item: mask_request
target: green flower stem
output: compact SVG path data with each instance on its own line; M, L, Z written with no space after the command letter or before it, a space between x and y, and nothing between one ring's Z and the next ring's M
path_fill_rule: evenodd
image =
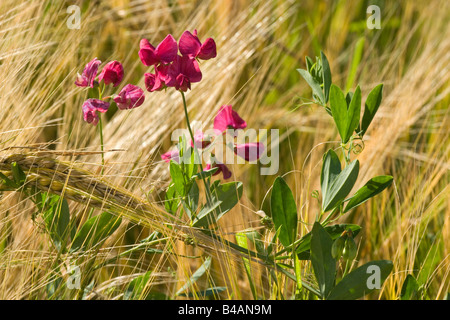
M196 155L200 161L199 162L201 172L203 172L203 168L201 158L199 154L195 143L194 136L192 129L190 124L185 95L183 91L180 91L182 97L184 110L185 114L186 123L189 131L192 142L194 147L193 148ZM204 176L202 176L202 180L206 188L206 200L208 204L211 204L211 198L210 191L209 180L206 180ZM195 217L192 217L192 221L193 221Z
M103 130L102 119L100 115L99 117L99 131L100 135L101 153L102 164L101 171L101 175L103 175L104 171L105 160L104 159L104 147L103 134Z
M99 128L100 136L101 152L102 164L101 171L101 175L103 175L104 171L104 163L105 165L104 156L104 150L103 131L103 127L101 115L99 117ZM100 89L100 86L98 87L99 99L102 100L102 96L106 86L104 84L102 89Z

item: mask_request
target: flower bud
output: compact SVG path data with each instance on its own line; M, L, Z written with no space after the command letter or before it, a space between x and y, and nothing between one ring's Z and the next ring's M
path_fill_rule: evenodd
M343 252L343 256L344 260L349 261L351 261L355 259L357 254L357 247L355 242L352 237L348 237L346 241L345 240L345 244Z
M145 97L143 90L139 87L131 84L127 84L114 99L119 109L122 110L135 108L143 104Z
M124 76L124 71L123 67L121 63L117 61L111 61L105 65L100 75L99 76L99 81L103 80L106 85L110 84L112 83L114 87L118 86L122 80Z
M345 237L342 236L335 240L332 246L331 251L333 258L339 260L342 255L346 241Z

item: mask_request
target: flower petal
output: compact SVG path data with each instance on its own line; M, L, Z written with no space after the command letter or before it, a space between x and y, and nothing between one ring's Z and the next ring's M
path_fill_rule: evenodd
M147 39L143 39L140 41L140 45L139 56L142 62L145 66L151 66L156 64L159 62L159 58L157 56L155 52L155 48L151 45Z
M173 36L169 34L166 37L157 47L155 50L155 53L158 58L162 63L167 64L168 64L172 62L176 59L177 55L178 47L177 43Z
M103 80L106 85L110 84L112 83L114 87L118 86L122 80L124 76L124 71L123 67L121 63L117 61L112 61L108 63L107 63L102 70L102 71L99 76L99 81Z
M211 38L208 38L202 45L200 50L197 56L200 59L204 60L208 60L212 58L215 58L217 54L215 41Z
M171 150L173 151L169 151L161 155L161 157L164 161L168 163L172 160L178 163L179 163L179 150Z
M244 129L247 125L245 121L239 116L237 112L233 110L231 105L226 105L221 107L217 115L214 120L214 129L220 132L225 132L228 128L239 129Z
M197 57L197 56L200 51L202 45L200 41L196 35L191 34L191 32L187 31L185 31L182 35L179 42L179 48L180 52L183 56L187 56L191 58L193 58Z
M114 99L119 109L123 110L126 109L130 109L135 108L143 104L145 97L143 90L139 87L131 84L127 84Z
M254 161L260 158L264 150L264 146L262 143L258 142L256 143L249 143L236 145L234 149L235 154L243 158L247 161Z

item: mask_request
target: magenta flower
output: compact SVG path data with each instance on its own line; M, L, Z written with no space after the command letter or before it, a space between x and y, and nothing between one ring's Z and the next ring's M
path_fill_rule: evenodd
M234 149L235 154L243 158L247 161L254 161L260 158L264 150L264 146L261 142L257 142L255 143L250 143L240 144L235 146Z
M210 138L211 137L206 136L206 138L204 134L201 130L199 130L195 132L194 136L195 146L198 148L202 149L207 147L207 146L211 144ZM194 147L194 143L191 139L191 146Z
M146 88L149 92L160 91L166 87L165 80L167 76L167 71L169 67L170 66L161 65L155 67L155 73L145 73L144 75Z
M178 163L179 163L179 151L180 150L176 149L167 152L161 155L161 157L164 161L168 163L172 160Z
M206 171L216 167L219 169L212 175L215 176L219 174L222 173L225 180L230 178L232 176L232 172L230 171L226 165L221 163L215 162L212 166L209 162L204 169L204 171Z
M142 39L140 42L140 47L139 56L141 60L144 65L149 66L155 65L160 63L167 64L171 63L175 60L177 56L178 46L176 41L170 33L156 48L151 45L147 39Z
M98 99L88 99L83 103L82 108L83 114L83 118L87 123L91 123L95 125L97 125L99 118L97 112L105 113L108 109L110 105L109 103Z
M166 86L171 87L175 87L176 90L180 90L185 92L191 88L191 83L199 82L202 78L202 74L197 61L186 56L177 56L176 60L167 68L167 74L165 74L166 70L159 70L159 75L165 82Z
M214 120L214 129L220 131L218 132L223 132L230 128L231 129L242 129L246 128L247 124L238 114L237 112L233 110L231 105L225 105L220 108L219 111Z
M128 109L136 108L143 104L145 98L144 91L139 87L132 84L127 84L114 99L119 109L123 110Z
M107 63L102 70L102 71L99 76L99 81L103 80L106 85L108 85L112 83L114 87L118 86L122 80L124 76L124 71L123 67L121 63L117 61L112 61L108 63Z
M202 44L197 35L197 30L194 30L194 34L192 34L188 31L184 32L180 39L179 44L180 51L183 56L187 56L191 58L198 58L203 60L207 60L216 57L217 53L216 52L216 45L213 39L209 38Z
M97 75L98 68L101 63L101 61L96 58L95 58L87 64L86 65L81 75L77 73L77 78L74 84L80 87L86 87L90 86L92 89L94 86L94 82Z

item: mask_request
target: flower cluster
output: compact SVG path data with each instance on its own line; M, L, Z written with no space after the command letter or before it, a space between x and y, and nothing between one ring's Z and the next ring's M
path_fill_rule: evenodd
M202 75L199 65L199 60L208 60L216 57L216 43L211 37L202 42L200 40L196 30L193 33L185 31L180 38L178 44L173 36L169 34L155 48L146 38L140 41L139 57L144 66L153 67L153 72L144 73L145 87L150 92L159 91L169 87L173 87L183 93L191 89L191 84L202 81ZM124 76L124 68L120 62L114 61L107 63L97 77L98 72L101 61L95 58L85 66L82 75L78 74L75 84L80 87L98 87L98 97L88 99L82 104L83 120L96 126L99 121L99 113L106 113L111 104L106 99L112 99L120 110L131 109L142 105L145 99L144 91L138 86L131 84L125 85L118 94L102 98L104 87L111 84L114 88L119 86ZM221 107L214 120L213 134L206 135L200 130L196 131L190 144L192 148L203 149L210 148L219 141L219 137L224 137L228 129L238 130L246 128L247 124L229 104ZM236 155L248 161L254 161L261 157L264 147L262 143L249 143L239 144L234 142L226 145ZM226 164L219 160L214 153L210 153L205 169L219 168L213 175L223 174L224 179L230 178L232 174ZM180 162L180 155L177 149L163 154L162 159L167 162L173 161ZM236 136L232 136L233 141L236 141Z
M215 137L207 136L199 129L194 135L194 141L190 142L191 147L195 147L199 149L204 149L211 146L216 140L215 138L225 135L228 129L237 130L246 128L247 124L232 107L231 105L225 105L220 108L214 120L213 132ZM233 152L238 156L248 161L254 161L260 158L264 150L264 145L259 142L252 142L243 144L233 143ZM232 173L225 163L219 162L214 154L212 154L204 170L209 170L213 168L219 168L214 174L215 175L222 173L224 179L228 179L231 177ZM164 161L169 162L172 160L178 162L180 161L180 155L178 150L174 149L165 153L161 156Z
M159 91L169 87L173 87L177 90L185 92L191 88L191 83L201 82L202 74L197 59L206 60L216 57L216 45L213 39L209 38L203 43L199 40L196 29L193 34L186 30L182 35L178 44L172 35L167 35L165 39L155 48L147 39L141 39L140 44L139 56L144 66L154 66L154 73L144 73L146 89L150 92ZM177 54L179 50L181 55Z
M94 98L87 99L82 105L83 119L88 123L97 124L99 120L98 112L105 113L109 108L111 104L104 99L112 98L120 110L135 108L143 104L145 98L144 91L139 87L132 84L128 84L122 88L118 95L109 96L102 99L100 89L98 99ZM124 69L121 63L117 61L112 61L106 64L98 76L98 81L96 80L99 66L102 62L96 58L95 58L86 65L81 75L79 73L74 84L80 87L90 87L92 88L100 86L101 82L105 86L112 84L113 88L119 86L123 79L124 75Z

